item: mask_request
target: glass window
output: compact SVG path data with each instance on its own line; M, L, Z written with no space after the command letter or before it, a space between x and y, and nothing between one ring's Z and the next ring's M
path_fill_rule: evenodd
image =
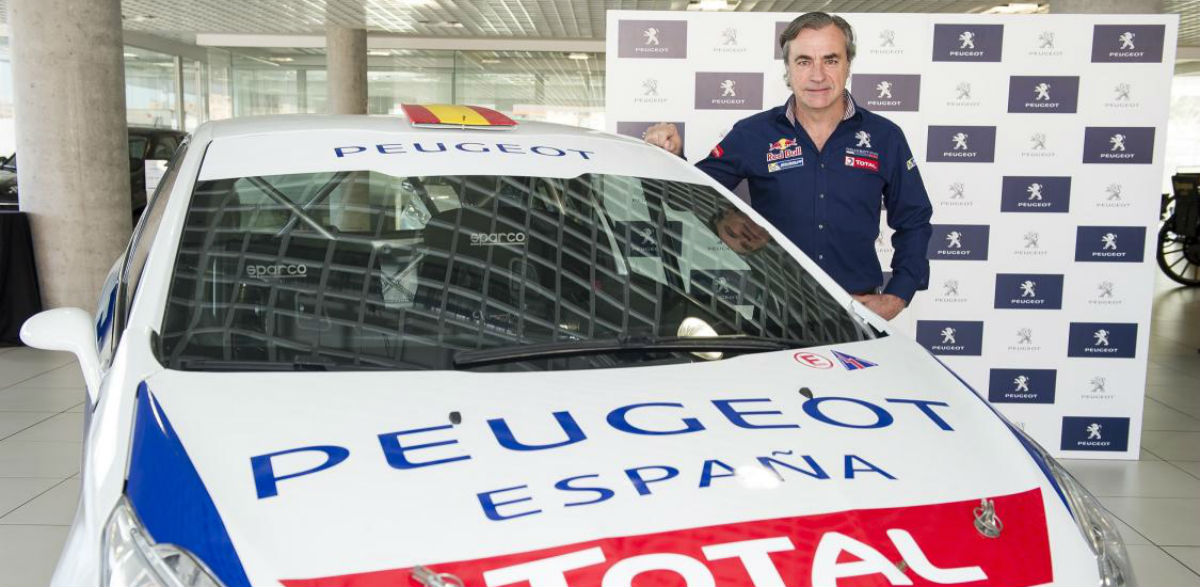
M124 50L125 62L126 102L127 122L132 125L155 127L177 128L176 103L178 91L174 56L138 48L126 46Z
M280 114L292 114L302 112L299 101L298 75L296 69L284 67L267 60L252 58L235 54L233 61L233 105L235 117Z
M207 90L208 114L211 120L227 119L233 117L233 97L231 91L232 53L226 50L209 48L207 52L208 84Z
M328 96L326 83L327 75L325 70L321 69L307 69L305 72L305 111L309 113L323 113L328 112Z
M382 49L368 51L368 113L373 114L396 114L401 112L401 103L451 103L455 102L454 93L455 55L453 51Z
M520 118L600 129L604 128L604 102L605 90L604 55L597 53L574 53L526 51L461 51L457 53L455 84L457 103L491 106Z
M162 362L175 369L262 369L451 369L465 352L563 345L683 336L685 323L707 322L718 334L769 339L775 349L859 340L869 335L763 230L707 186L636 177L585 175L569 179L515 176L397 176L361 171L238 178L199 182L190 203L162 330ZM479 368L519 370L616 367L701 360L690 352L645 350L578 354L570 358L530 357Z
M182 63L184 122L184 129L189 132L193 131L201 123L207 120L207 112L205 94L207 86L207 68L199 61L183 58Z

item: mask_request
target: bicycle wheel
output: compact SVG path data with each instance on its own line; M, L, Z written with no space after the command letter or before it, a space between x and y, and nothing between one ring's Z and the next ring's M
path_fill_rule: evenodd
M1160 268L1170 279L1184 285L1193 287L1200 286L1200 238L1194 237L1188 238L1173 232L1173 223L1169 221L1164 223L1159 232L1156 258Z

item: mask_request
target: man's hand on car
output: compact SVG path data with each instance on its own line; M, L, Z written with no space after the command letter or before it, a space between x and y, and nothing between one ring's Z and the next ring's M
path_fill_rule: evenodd
M906 306L905 301L900 297L890 294L863 294L852 296L858 301L875 313L886 320L890 320L897 316Z
M676 125L672 123L658 123L649 127L643 134L643 139L648 143L660 147L677 156L682 156L682 143Z

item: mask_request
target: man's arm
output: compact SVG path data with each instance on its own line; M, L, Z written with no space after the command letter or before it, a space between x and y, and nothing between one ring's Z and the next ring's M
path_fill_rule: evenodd
M735 135L738 130L736 124L716 147L712 149L707 157L696 164L696 167L710 176L731 191L746 178L741 166L741 155L742 149L738 143L740 139ZM648 128L642 137L646 142L664 149L683 158L683 147L676 125L672 123L658 123Z
M643 140L648 143L661 148L679 157L683 157L681 137L678 132L678 129L674 123L658 123L649 127L643 134Z
M927 288L930 274L927 250L932 231L930 223L932 208L917 165L905 138L901 132L897 147L893 152L894 167L884 191L884 201L887 212L887 223L895 232L892 238L894 253L891 265L893 274L883 293L898 296L907 304L916 292Z

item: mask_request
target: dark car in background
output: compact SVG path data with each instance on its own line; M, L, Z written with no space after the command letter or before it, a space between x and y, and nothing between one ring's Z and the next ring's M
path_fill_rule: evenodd
M132 127L128 127L129 162L132 212L135 220L139 217L146 205L148 188L153 189L165 166L187 134L186 132L166 128ZM0 206L16 208L18 204L17 165L16 153L0 162ZM146 168L148 164L159 168L159 173L153 176L151 185L147 186Z

